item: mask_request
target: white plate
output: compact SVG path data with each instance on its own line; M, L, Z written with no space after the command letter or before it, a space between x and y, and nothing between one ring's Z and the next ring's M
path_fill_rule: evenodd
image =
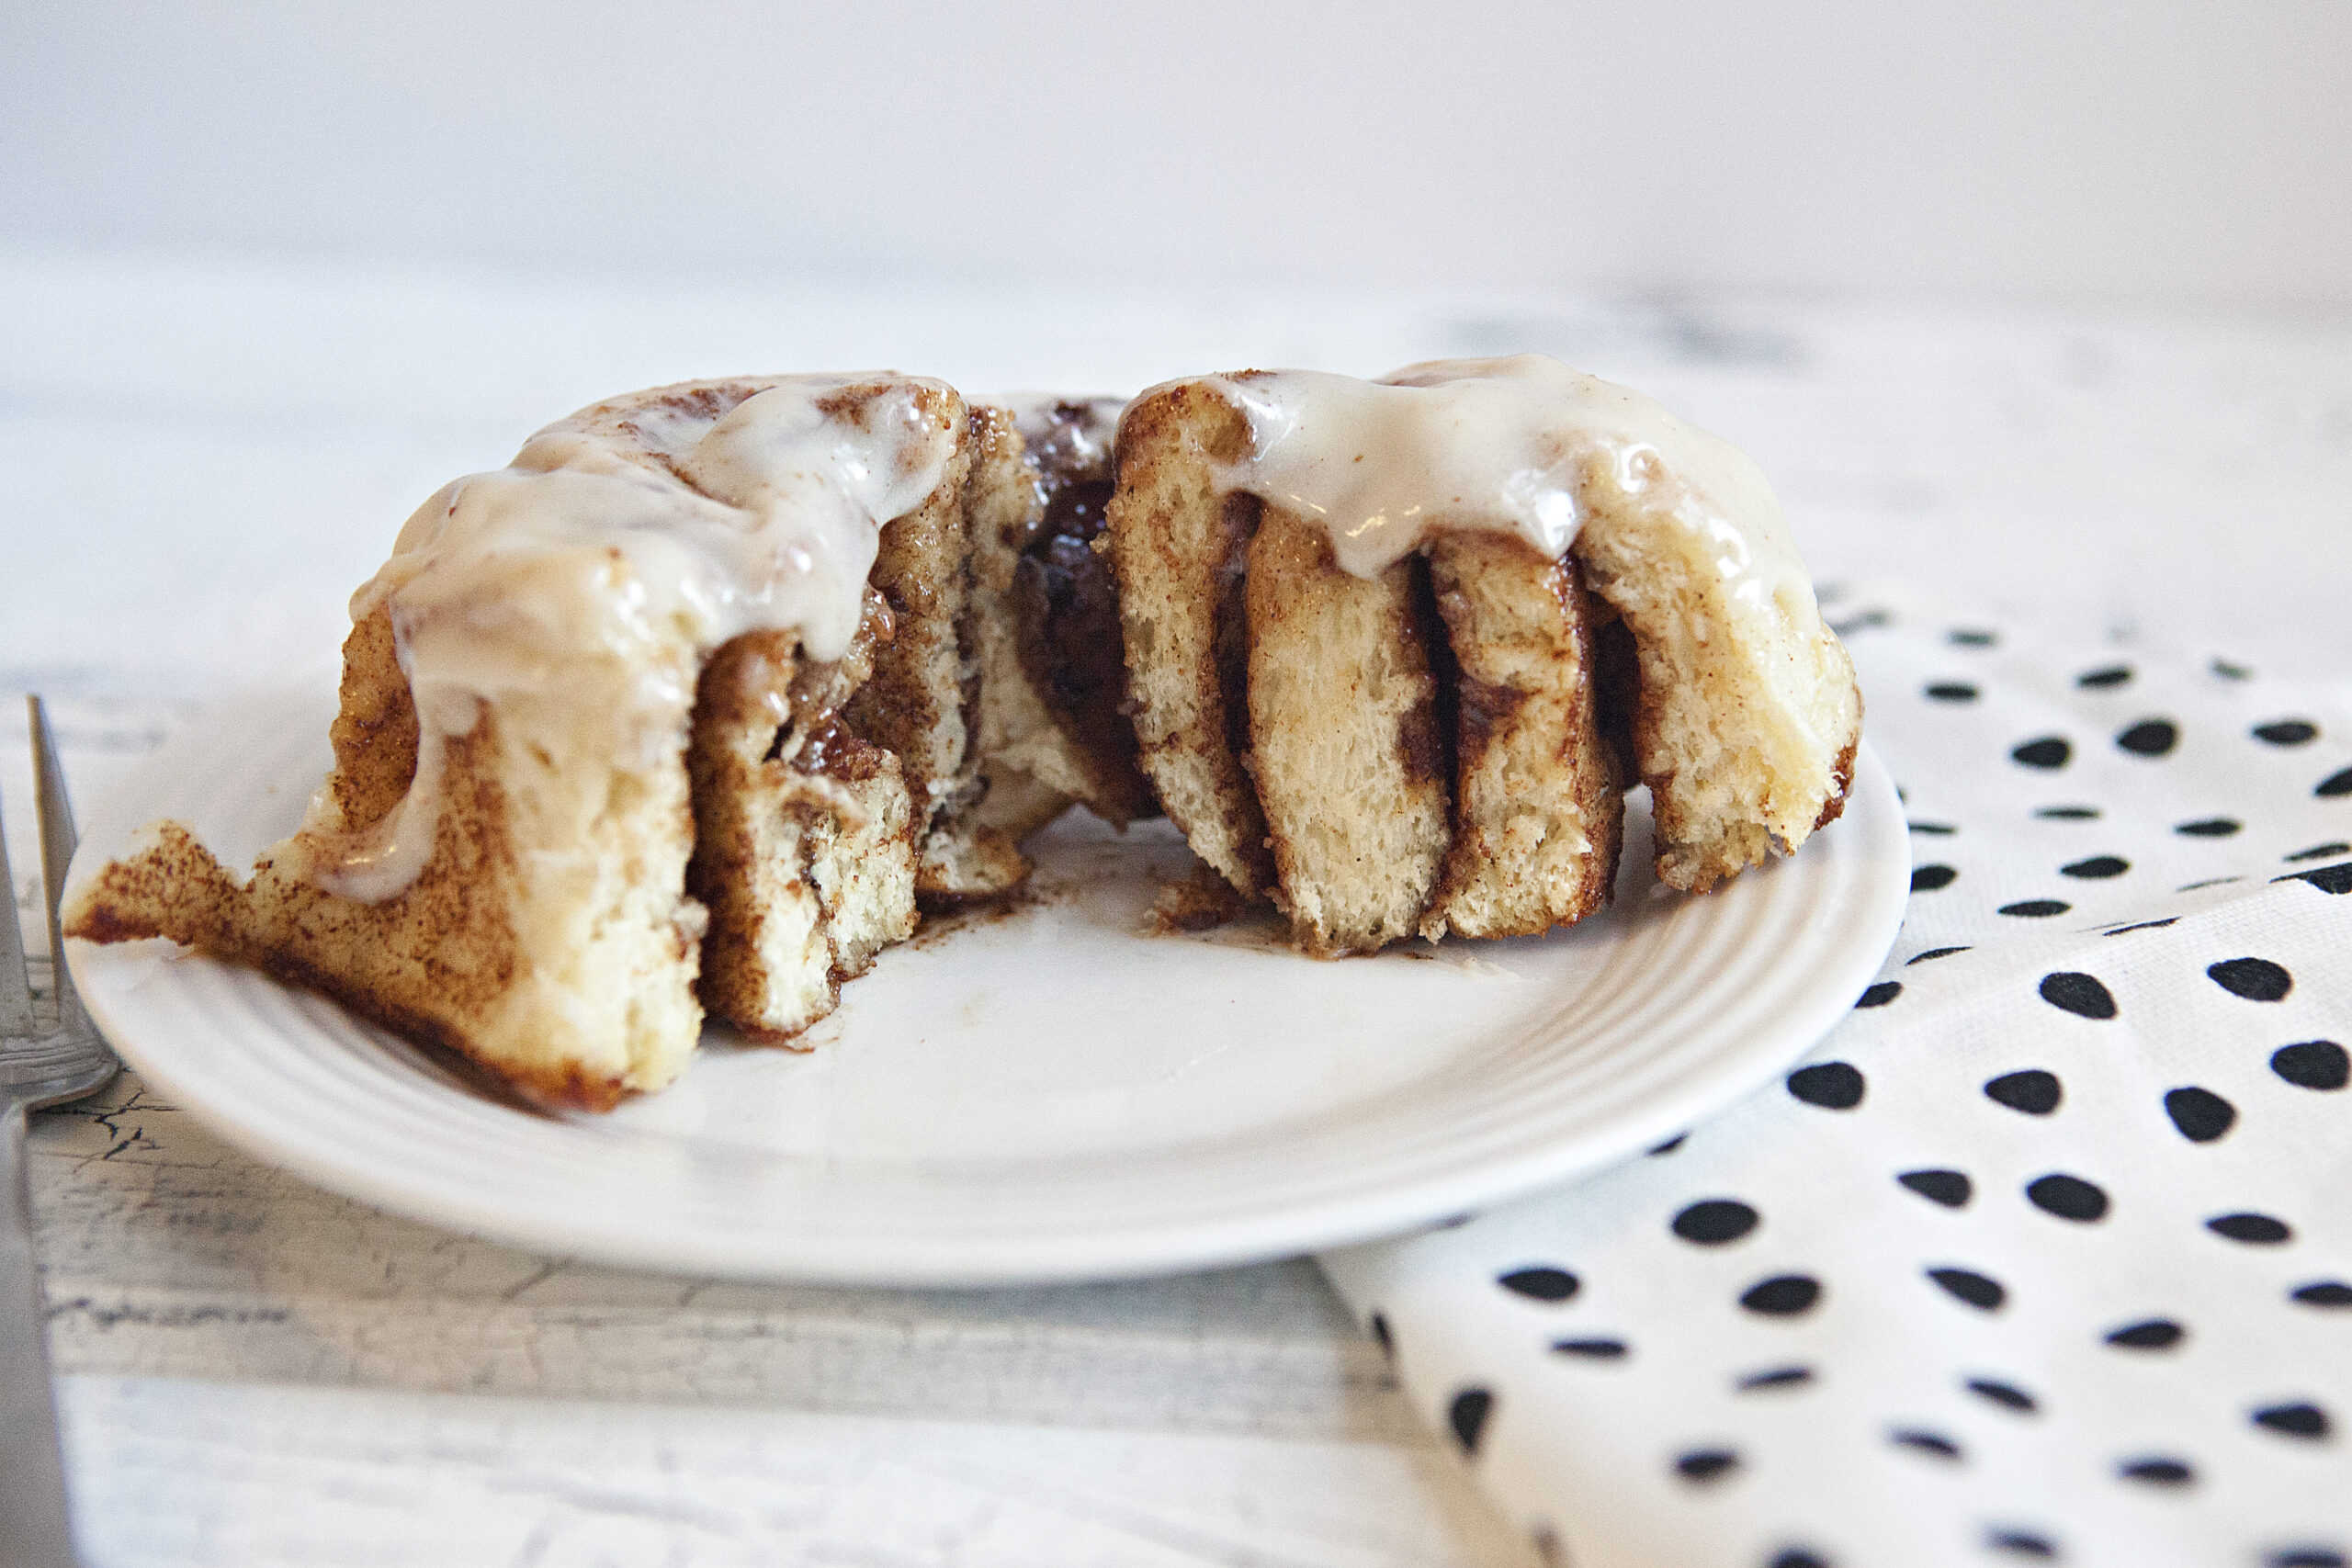
M383 1209L543 1250L640 1268L750 1278L960 1285L1100 1278L1250 1261L1403 1231L1632 1156L1766 1082L1831 1027L1869 982L1896 933L1908 882L1906 827L1886 773L1864 748L1846 816L1801 852L1701 898L1673 895L1648 874L1646 812L1630 812L1625 875L1610 910L1550 938L1397 949L1376 957L1319 963L1279 947L1262 927L1165 938L1140 934L1157 878L1182 874L1187 854L1164 824L1116 836L1077 813L1042 841L1034 903L932 932L885 954L802 1054L736 1044L715 1027L680 1084L603 1116L535 1115L476 1092L442 1061L306 992L155 942L71 948L70 962L91 1012L128 1062L175 1103L256 1156ZM158 815L184 819L235 865L291 829L325 769L330 698L322 691L265 694L215 713L153 757L91 820L81 871Z

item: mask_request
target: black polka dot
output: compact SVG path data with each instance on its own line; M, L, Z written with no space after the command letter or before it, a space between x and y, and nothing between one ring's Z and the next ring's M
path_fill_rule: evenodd
M2274 1432L2304 1439L2323 1439L2330 1435L2332 1424L2326 1413L2315 1404L2299 1401L2263 1407L2252 1412L2252 1421Z
M1985 1540L1988 1549L2014 1555L2046 1560L2057 1556L2057 1548L2050 1538L2034 1531L1996 1527L1987 1530Z
M1506 1290L1523 1297L1546 1303L1560 1303L1573 1297L1580 1288L1580 1280L1571 1272L1553 1266L1532 1266L1518 1269L1499 1276L1497 1282Z
M2303 1305L2328 1310L2352 1307L2352 1285L2339 1280L2320 1280L2297 1287L2290 1292L2291 1299Z
M1906 961L1906 966L1949 956L1971 950L1965 945L1934 947L1917 954Z
M1676 1214L1670 1225L1674 1234L1684 1240L1702 1246L1719 1246L1741 1239L1755 1229L1760 1219L1756 1210L1745 1202L1728 1199L1711 1199L1690 1203Z
M2099 818L2102 814L2098 807L2079 805L2060 805L2037 808L2033 814L2038 818L2063 820L2090 820Z
M2305 744L2316 738L2319 732L2315 725L2304 719L2286 719L2261 724L2253 728L2252 734L2256 738L2274 746L2289 747Z
M1975 1271L1955 1267L1939 1267L1927 1269L1927 1276L1952 1296L1971 1305L1988 1312L1998 1310L2006 1301L2007 1290L1995 1280Z
M1841 1060L1804 1066L1790 1074L1785 1081L1789 1093L1801 1101L1826 1109L1839 1111L1849 1110L1862 1102L1866 1088L1864 1077L1858 1068Z
M1947 837L1955 835L1958 829L1953 825L1933 821L1913 820L1906 823L1908 831L1915 834Z
M1905 1188L1943 1206L1956 1208L1965 1206L1973 1193L1973 1184L1965 1174L1957 1170L1939 1168L1912 1170L1902 1174L1896 1179Z
M2217 677L2233 681L2243 681L2250 678L2253 672L2251 669L2239 663L2215 656L2211 661L2209 667Z
M2290 863L2326 858L2330 856L2352 853L2352 843L2339 840L2321 843L2286 855L2281 858Z
M1869 1009L1888 1005L1901 994L1902 987L1899 982L1887 981L1874 984L1866 988L1855 1004L1857 1008Z
M1484 1388L1471 1387L1456 1393L1448 1407L1448 1423L1465 1455L1475 1456L1496 1402L1493 1393Z
M2129 727L2116 737L2116 744L2127 752L2144 757L2160 757L2171 751L2178 741L2178 728L2169 719L2152 718L2140 721Z
M2063 901L2052 899L2034 899L2016 902L2000 907L1997 912L2006 916L2023 918L2050 918L2068 912L2072 905Z
M2338 1043L2324 1039L2302 1042L2284 1046L2274 1052L2268 1061L2274 1073L2288 1083L2316 1091L2342 1090L2352 1078L2352 1055Z
M1815 1374L1811 1369L1798 1364L1763 1370L1740 1377L1736 1385L1739 1392L1753 1392L1805 1385L1814 1382Z
M2174 890L2179 892L2186 892L2243 881L2245 877L2234 875L2228 875L2198 880L2181 885Z
M2100 855L2086 858L2067 863L2060 868L2063 874L2079 879L2103 880L2123 874L2130 869L2128 862L2115 855Z
M2293 1232L2290 1226L2272 1216L2250 1212L2241 1212L2211 1218L2205 1222L2207 1229L2229 1239L2249 1245L2280 1245L2291 1240Z
M2033 1180L2025 1187L2026 1196L2035 1206L2057 1217L2078 1223L2096 1223L2106 1217L2110 1202L2104 1190L2092 1182L2064 1173L2050 1173Z
M1974 702L1979 696L1978 689L1973 684L1948 682L1933 683L1925 688L1925 694L1931 699L1943 702L1961 703Z
M2233 836L2242 830L2242 824L2235 819L2225 818L2211 818L2182 822L2173 829L2177 835L2210 838Z
M2334 798L2352 795L2352 767L2347 767L2330 775L2316 785L2313 792L2315 795L2323 798Z
M2181 1134L2193 1143L2210 1143L2225 1136L2236 1121L2237 1111L2226 1099L2199 1086L2186 1086L2169 1090L2163 1100L2165 1111Z
M1999 1076L1984 1083L1983 1092L1996 1102L2014 1110L2037 1116L2052 1114L2063 1101L2063 1087L2056 1076L2044 1069L2027 1069Z
M1370 1315L1369 1327L1384 1357L1394 1359L1394 1342L1390 1326L1383 1313L1375 1311Z
M1894 1445L1949 1461L1961 1461L1964 1456L1959 1445L1941 1434L1920 1428L1899 1427L1889 1430L1888 1440Z
M2269 1002L2282 999L2292 987L2290 973L2276 963L2256 957L2242 957L2215 963L2208 967L2208 976L2230 993L2251 1000Z
M1956 869L1947 864L1932 863L1916 867L1913 872L1909 887L1913 893L1939 890L1951 885L1959 874Z
M1649 1156L1658 1156L1671 1154L1681 1146L1688 1135L1687 1134L1679 1134L1646 1151Z
M2177 1322L2164 1318L2152 1318L2124 1325L2109 1332L2104 1337L2106 1343L2116 1348L2141 1350L2161 1350L2173 1348L2186 1337L2186 1329Z
M1739 1299L1740 1305L1750 1312L1769 1316L1790 1316L1804 1314L1815 1305L1823 1291L1819 1282L1808 1275L1792 1274L1770 1277L1751 1286Z
M1953 628L1948 634L1949 642L1958 646L1975 648L1983 648L1994 646L1998 638L1993 631L1978 628Z
M1778 1551L1769 1562L1766 1568L1831 1568L1830 1559L1803 1547L1790 1547Z
M2194 1483L2195 1474L2193 1468L2184 1461L2173 1458L2152 1456L2118 1461L2118 1473L2124 1479L2143 1484L2169 1489L2182 1487Z
M2330 896L2352 895L2352 861L2340 864L2315 868L2273 878L2273 882L2301 881Z
M1709 1448L1690 1450L1679 1455L1674 1461L1674 1469L1686 1481L1699 1485L1717 1481L1737 1469L1740 1462L1738 1455L1729 1449Z
M1629 1347L1623 1339L1603 1337L1555 1340L1549 1348L1555 1354L1590 1360L1610 1360L1622 1359L1629 1354Z
M2347 1568L2346 1559L2341 1552L2330 1548L2315 1546L2300 1546L2278 1549L2265 1559L2266 1568Z
M2109 689L2123 684L2131 680L2132 672L2127 666L2109 666L2085 672L2077 676L2075 682L2078 687L2093 689Z
M2177 923L2178 917L2168 917L2161 919L2126 924L2111 928L2104 933L2110 936L2143 931L2165 928Z
M1964 1385L1969 1392L2013 1412L2034 1415L2038 1410L2038 1404L2033 1396L2011 1383L1993 1379L1976 1378L1968 1380Z
M2114 999L2105 986L2093 976L2078 972L2055 972L2042 977L2038 988L2041 998L2054 1007L2086 1019L2100 1021L2116 1018L2118 1010Z
M2042 770L2054 770L2065 766L2071 756L2071 745L2064 738L2052 736L2039 738L2018 744L2009 752L2012 760L2021 765Z

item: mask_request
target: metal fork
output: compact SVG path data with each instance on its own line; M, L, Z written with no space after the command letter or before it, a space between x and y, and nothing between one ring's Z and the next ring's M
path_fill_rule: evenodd
M121 1064L94 1029L81 1005L64 963L60 927L60 897L77 837L51 731L38 696L27 699L38 781L37 798L57 1018L46 1031L38 1024L14 903L15 883L0 832L0 886L7 889L9 908L0 924L0 1555L17 1568L75 1568L45 1335L45 1314L32 1238L25 1151L28 1111L85 1098L107 1084Z

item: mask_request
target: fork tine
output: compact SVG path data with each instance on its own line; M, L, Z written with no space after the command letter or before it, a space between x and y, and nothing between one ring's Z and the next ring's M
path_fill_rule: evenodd
M35 1021L21 932L16 911L16 886L6 851L5 826L0 826L0 890L5 890L5 919L0 919L0 1037L31 1037L35 1032Z
M57 1001L61 1029L71 1030L82 1021L82 1010L68 971L62 937L61 907L67 873L78 839L73 812L52 733L40 697L34 695L27 697L37 776L37 811L40 834L53 988Z

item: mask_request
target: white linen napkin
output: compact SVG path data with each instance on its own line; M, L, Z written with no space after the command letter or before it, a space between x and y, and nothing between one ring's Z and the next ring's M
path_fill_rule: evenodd
M1779 1084L1627 1167L1429 1233L1325 1256L1323 1268L1392 1359L1401 1387L1549 1560L1580 1568L1767 1568L2038 1562L2341 1568L2352 1558L2352 680L2307 684L2154 646L2064 646L1987 622L1959 624L1881 592L1834 603L1866 691L1866 733L1904 788L1914 843L1913 898L1896 947L1853 1013Z

